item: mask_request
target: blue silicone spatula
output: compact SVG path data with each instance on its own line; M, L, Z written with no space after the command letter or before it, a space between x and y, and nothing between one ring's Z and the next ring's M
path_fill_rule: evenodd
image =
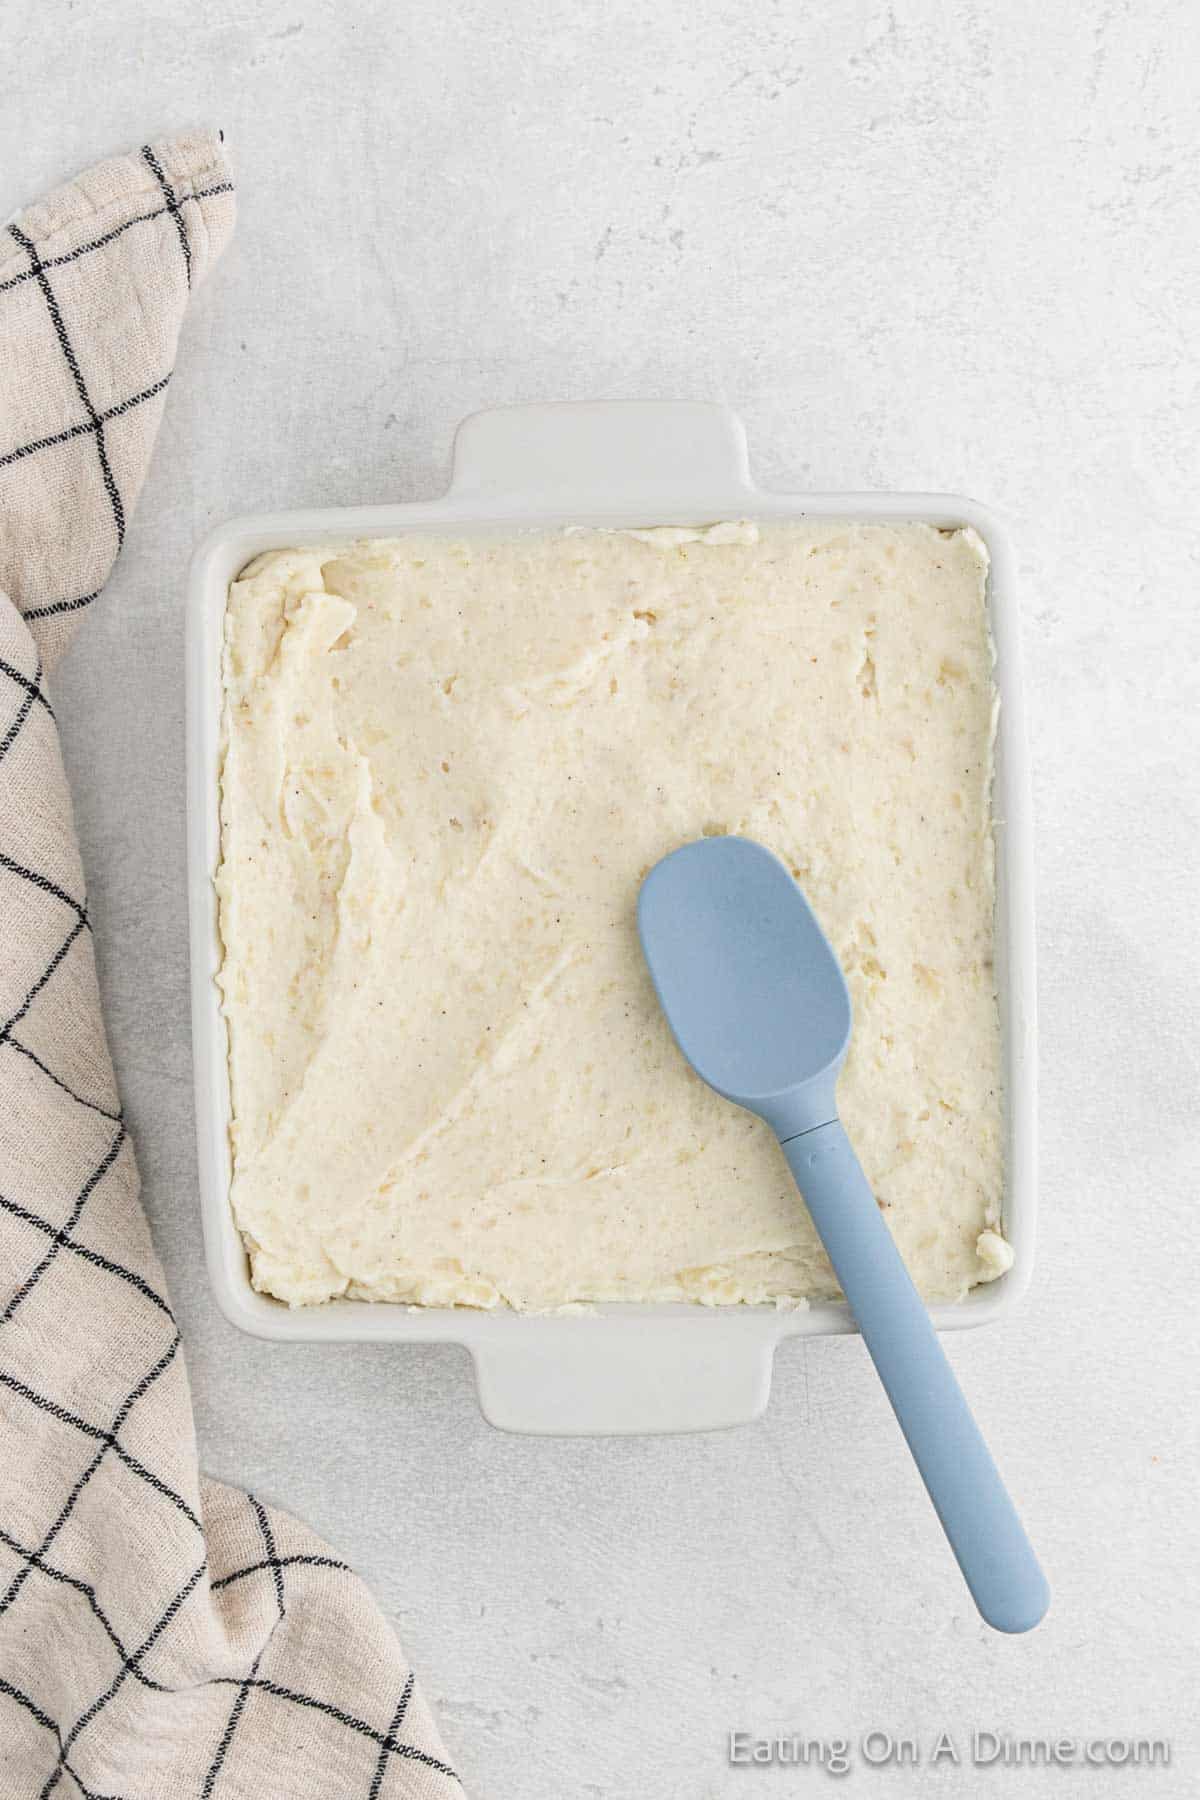
M796 882L781 862L761 845L728 835L692 842L655 865L642 886L638 914L642 945L656 991L679 1047L696 1072L720 1094L761 1117L775 1132L875 1365L974 1601L988 1624L1005 1632L1027 1632L1043 1618L1050 1597L1045 1577L837 1115L835 1087L852 1031L849 994L837 958Z

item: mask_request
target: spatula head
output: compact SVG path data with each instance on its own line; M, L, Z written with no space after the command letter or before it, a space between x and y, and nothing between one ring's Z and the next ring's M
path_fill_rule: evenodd
M725 836L701 839L669 855L653 868L642 885L637 916L643 949L658 996L680 1049L699 1075L719 1093L766 1119L783 1139L835 1118L834 1087L850 1040L850 998L837 958L796 882L782 863L763 846L742 838Z

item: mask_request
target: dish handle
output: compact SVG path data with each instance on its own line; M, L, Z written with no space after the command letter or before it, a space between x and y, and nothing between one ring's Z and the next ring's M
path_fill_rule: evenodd
M625 1318L504 1319L504 1330L472 1345L481 1410L490 1424L505 1431L551 1435L616 1435L714 1430L746 1423L762 1415L769 1400L774 1343L764 1335L735 1328L750 1321L718 1319L709 1314L698 1318L636 1321Z
M512 406L479 412L464 419L456 432L450 498L459 501L518 501L527 512L532 496L541 504L584 507L593 518L600 504L626 515L632 507L646 524L658 523L664 508L703 512L710 500L724 512L756 494L749 473L745 428L738 414L724 405L703 402L630 400Z

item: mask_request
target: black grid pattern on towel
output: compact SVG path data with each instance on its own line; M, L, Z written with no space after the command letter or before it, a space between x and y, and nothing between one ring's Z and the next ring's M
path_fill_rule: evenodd
M190 243L186 226L178 199L152 147L146 144L142 149L142 157L154 175L165 197L167 210L172 218L179 238L184 261L187 284L190 290L192 282L192 264Z
M275 1635L311 1581L354 1580L346 1564L322 1553L280 1547L276 1523L258 1499L248 1495L247 1545L257 1536L260 1551L210 1581L207 1541L194 1490L169 1467L154 1467L153 1434L139 1432L135 1451L127 1435L143 1412L160 1404L161 1384L178 1359L181 1339L151 1256L139 1268L136 1251L88 1240L89 1210L109 1182L131 1179L125 1119L113 1092L82 1092L78 1075L59 1068L37 1016L75 954L91 956L87 901L60 871L48 872L23 844L14 752L25 733L57 730L32 641L25 664L0 655L0 884L18 884L37 919L45 959L0 1024L0 1057L20 1058L45 1105L84 1122L90 1147L51 1207L0 1191L0 1226L7 1224L24 1263L6 1264L0 1296L0 1402L27 1444L53 1443L54 1465L72 1470L61 1491L46 1493L46 1519L38 1529L0 1519L0 1542L12 1570L0 1586L0 1623L17 1608L41 1619L44 1608L21 1598L33 1590L71 1596L77 1640L94 1632L103 1676L73 1719L61 1720L12 1665L0 1669L0 1737L9 1738L18 1715L45 1737L46 1759L39 1800L47 1800L65 1780L86 1800L123 1800L88 1783L90 1732L133 1688L143 1697L225 1687L233 1691L198 1790L208 1800L245 1789L231 1771L248 1706L317 1715L361 1750L361 1800L381 1800L389 1770L419 1765L457 1791L457 1778L445 1762L400 1737L414 1687L409 1673L387 1725L289 1681L286 1638ZM135 214L74 248L44 256L19 222L6 228L29 265L0 283L0 331L6 294L35 282L54 334L74 404L57 429L16 445L0 443L0 470L57 450L92 457L107 496L117 550L125 536L126 508L108 456L107 428L163 393L171 371L112 405L97 407L87 376L89 346L55 283L55 271L92 255L142 224L170 216L189 287L194 269L187 208L232 188L227 181L184 193L171 184L159 155L147 145L140 154L162 192L164 204ZM149 1595L149 1618L131 1629L121 1609L128 1595L102 1590L70 1560L79 1520L101 1469L161 1509L161 1537L171 1544L171 1579ZM69 1315L66 1282L81 1271L119 1290L127 1344L148 1346L140 1372L124 1392L86 1404L79 1393L105 1389L102 1367L61 1396L23 1360L35 1332L79 1329ZM241 1672L171 1681L170 1642L190 1609L228 1591L255 1599L257 1583L273 1602L273 1622ZM27 620L80 610L97 598L97 592L41 602L25 610Z
M0 1541L20 1562L0 1599L0 1616L13 1607L32 1578L79 1592L111 1651L115 1667L108 1681L66 1729L15 1682L0 1674L0 1699L21 1708L46 1732L49 1766L38 1800L49 1800L65 1775L86 1800L120 1800L88 1786L82 1773L87 1731L129 1680L152 1692L175 1691L143 1665L170 1632L193 1596L206 1588L208 1569L203 1524L188 1499L126 1446L120 1437L131 1416L176 1358L181 1343L168 1302L142 1274L74 1238L89 1202L128 1145L122 1116L81 1098L39 1057L31 1063L57 1089L116 1127L70 1201L61 1224L0 1193L0 1210L34 1229L44 1244L0 1311L0 1392L96 1446L37 1544L21 1542L0 1523ZM61 1255L82 1257L93 1267L137 1292L163 1323L164 1345L106 1423L97 1423L12 1374L4 1365L4 1330L45 1281L51 1281ZM139 1644L129 1649L93 1586L54 1558L54 1549L96 1473L110 1456L192 1528L196 1558ZM248 1701L313 1712L362 1742L364 1800L380 1800L388 1768L410 1762L443 1776L457 1789L457 1775L447 1764L399 1736L415 1684L409 1673L389 1723L383 1728L317 1694L300 1691L278 1675L260 1672L272 1641L270 1636L241 1676L214 1676L207 1685L233 1688L232 1702L200 1791L204 1800L220 1799L221 1777ZM0 1028L0 1042L16 1048L13 1027L28 1014L87 925L87 903L44 874L0 850L0 869L29 886L39 905L76 915L71 930L42 968L14 1014ZM315 1568L349 1575L346 1563L319 1554L280 1554L270 1516L256 1497L246 1496L266 1553L210 1583L212 1593L258 1577L270 1579L278 1621L287 1615L285 1571ZM32 707L40 692L37 677L19 676L15 684Z
M44 260L42 264L43 269L49 270L70 264L108 245L136 226L164 217L191 202L198 203L208 198L233 192L233 183L222 181L178 197L173 208L169 205L156 207L128 218L98 237L85 241L70 251ZM32 270L20 271L0 282L0 295L25 283L34 278Z
M39 656L32 677L18 670L5 659L0 658L0 672L17 686L19 703L12 719L0 740L0 762L8 754L36 703L41 704L52 719L54 714L42 690L42 667Z
M95 407L83 375L74 345L68 333L56 295L34 244L14 221L7 229L30 260L30 271L36 280L44 298L53 328L81 405L87 415L87 429L91 433L103 483L111 506L118 550L123 545L125 533L125 508L111 468L105 434L105 422Z
M27 235L14 222L7 230L26 255L30 266L0 283L0 296L32 280L39 285L84 414L52 434L14 445L0 445L0 468L81 437L94 440L100 472L112 509L118 549L124 541L126 510L108 459L105 427L164 391L172 376L169 370L147 387L98 412L93 405L51 281L52 272L101 250L132 228L169 216L178 234L188 287L192 279L192 250L184 209L205 199L233 191L231 182L219 182L179 195L166 176L161 161L149 144L140 153L161 189L166 203L139 213L65 253L43 259ZM85 594L46 600L22 609L28 621L84 610L98 598L99 588Z

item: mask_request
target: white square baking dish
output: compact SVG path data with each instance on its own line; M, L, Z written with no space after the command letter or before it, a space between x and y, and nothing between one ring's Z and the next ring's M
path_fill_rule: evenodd
M201 1207L208 1265L218 1303L231 1322L257 1336L282 1340L450 1341L466 1345L474 1359L482 1408L491 1423L510 1430L570 1434L699 1430L747 1422L766 1407L775 1345L785 1336L842 1334L856 1329L844 1305L824 1301L800 1310L613 1305L584 1316L538 1316L341 1301L296 1311L254 1290L230 1206L230 1101L225 1030L215 981L219 952L214 874L218 863L222 631L229 583L250 558L268 548L442 529L455 532L581 525L617 526L698 525L728 518L793 519L803 515L974 526L990 551L989 602L1000 702L993 809L997 821L997 967L1006 1074L1006 1179L1002 1221L1016 1258L1011 1271L956 1303L931 1308L939 1330L989 1324L1013 1309L1031 1278L1035 1227L1035 982L1030 800L1017 620L1005 532L981 506L957 497L899 494L788 495L763 492L750 479L744 427L729 408L701 403L629 401L505 408L468 417L457 432L450 490L438 501L347 509L313 509L238 518L212 532L192 561L187 618L187 762L191 990Z

